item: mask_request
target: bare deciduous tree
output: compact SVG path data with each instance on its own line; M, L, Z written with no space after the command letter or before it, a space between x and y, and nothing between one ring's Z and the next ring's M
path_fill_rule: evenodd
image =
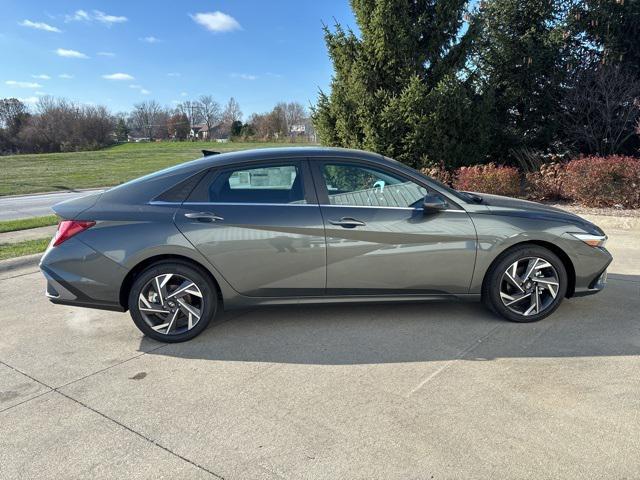
M185 140L189 134L190 128L188 117L182 113L176 113L167 119L167 130L170 138L174 138L178 140Z
M187 100L180 103L176 106L176 110L180 113L186 115L189 121L189 124L191 127L200 123L203 121L200 104L195 101Z
M157 132L166 125L166 114L158 102L154 100L150 100L136 104L132 113L131 118L134 128L141 132L146 137L152 140L156 137Z
M623 153L635 135L634 127L640 116L640 80L615 66L601 65L582 70L576 74L564 99L564 127L568 136L581 152L605 155Z
M95 149L113 142L114 118L105 107L79 104L62 99L55 99L51 97L41 97L35 107L35 112L20 133L20 137L29 150L47 152L54 151L67 151Z
M209 134L211 134L213 127L219 124L222 119L221 105L214 100L212 96L208 95L203 95L198 100L198 104L202 121L207 127Z
M304 106L298 102L280 102L275 107L283 117L284 128L282 132L284 134L290 133L292 125L299 125L304 123L307 116Z
M233 122L242 120L242 112L239 103L234 99L236 98L231 97L228 102L226 106L222 115L222 124L226 133L229 134L231 129Z

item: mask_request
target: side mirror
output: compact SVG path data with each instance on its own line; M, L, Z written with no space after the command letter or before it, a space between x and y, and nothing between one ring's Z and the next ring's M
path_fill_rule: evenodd
M439 211L445 210L448 206L447 202L438 195L429 194L424 197L423 206L425 213L431 213Z

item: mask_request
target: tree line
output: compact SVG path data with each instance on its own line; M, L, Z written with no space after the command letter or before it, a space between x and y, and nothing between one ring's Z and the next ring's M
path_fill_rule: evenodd
M638 154L640 101L640 2L634 0L483 0L470 4L463 0L439 0L435 2L417 2L410 0L350 0L360 33L339 25L324 28L326 44L334 69L330 92L321 92L312 116L320 139L325 144L377 151L416 167L443 166L450 168L490 161L528 165L550 156Z
M269 112L250 115L245 124L239 103L232 96L223 108L211 95L204 95L195 100L186 100L172 107L167 107L152 99L136 104L130 112L111 113L106 107L82 104L61 98L43 97L31 108L16 98L0 99L0 154L76 151L98 149L118 142L168 140L182 141L189 139L221 139L264 140L279 141L301 136L292 126L307 125L302 137L308 141L310 130L310 120L306 109L298 102L280 102Z

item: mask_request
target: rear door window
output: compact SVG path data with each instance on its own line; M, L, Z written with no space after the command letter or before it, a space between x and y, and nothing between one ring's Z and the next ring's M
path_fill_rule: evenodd
M209 186L208 193L208 201L215 203L255 203L278 204L303 204L307 203L305 199L303 180L299 166L294 164L265 164L255 167L231 169L220 172Z

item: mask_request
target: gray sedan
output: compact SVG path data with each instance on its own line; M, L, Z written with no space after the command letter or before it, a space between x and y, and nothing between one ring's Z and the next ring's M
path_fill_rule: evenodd
M456 191L400 163L376 154L352 150L321 148L281 148L212 155L148 175L106 191L56 205L54 209L61 219L57 232L39 265L47 280L47 295L53 303L130 312L136 325L146 335L165 342L182 342L202 333L219 309L294 303L431 301L436 300L482 300L492 311L513 322L532 322L546 317L558 307L563 298L597 293L605 286L606 270L612 258L604 246L607 237L601 229L576 215L536 203L492 195Z

